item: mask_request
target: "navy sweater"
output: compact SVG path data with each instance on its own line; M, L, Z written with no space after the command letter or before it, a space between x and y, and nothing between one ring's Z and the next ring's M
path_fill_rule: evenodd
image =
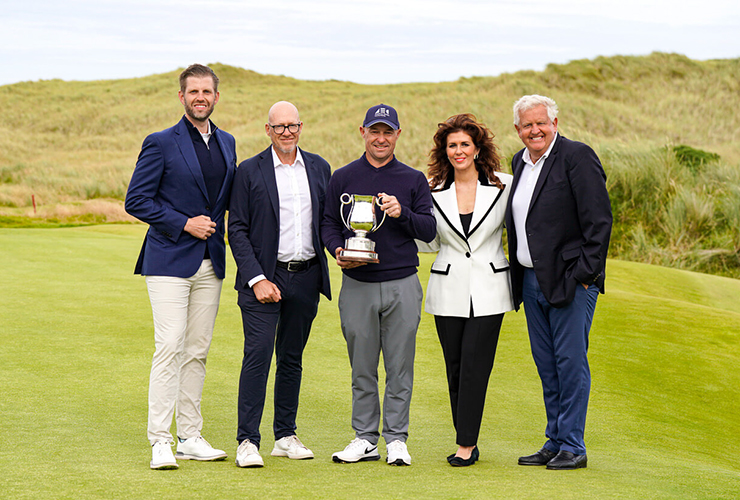
M432 212L432 197L424 174L398 161L395 157L387 164L380 168L373 167L362 154L360 158L335 171L330 179L327 189L324 214L321 225L321 238L330 255L335 256L336 248L345 246L345 239L355 235L344 224L340 218L340 198L343 193L363 195L376 195L382 192L397 197L403 210L398 218L387 217L381 227L368 236L376 243L375 250L379 255L380 263L365 265L343 271L348 277L365 282L380 282L404 278L415 273L419 264L415 239L431 242L436 234L436 220ZM350 206L344 206L344 215L346 220ZM377 210L378 217L383 218L379 206Z

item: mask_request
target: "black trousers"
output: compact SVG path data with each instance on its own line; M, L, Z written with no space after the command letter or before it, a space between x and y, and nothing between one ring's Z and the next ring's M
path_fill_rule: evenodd
M466 318L439 316L435 316L435 323L445 359L453 421L457 434L456 442L460 446L473 446L477 444L490 374L493 366L503 314Z
M281 302L261 304L251 290L239 293L238 302L241 310L244 334L244 352L239 386L238 405L238 423L237 442L249 439L259 447L261 439L259 429L264 407L268 374L274 349L276 356L276 369L274 389L274 409L273 432L276 440L295 434L299 395L302 376L302 354L309 337L312 322L317 313L321 275L320 265L316 264L303 271L292 272L277 267L273 281L281 293Z

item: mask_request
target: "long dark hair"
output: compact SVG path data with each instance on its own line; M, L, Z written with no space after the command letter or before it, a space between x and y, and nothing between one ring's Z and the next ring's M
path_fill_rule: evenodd
M503 185L494 172L501 171L500 158L497 146L493 142L494 134L484 124L477 122L476 117L469 113L465 113L452 116L442 123L438 123L438 129L433 137L434 145L431 151L428 172L430 179L430 185L436 190L450 184L454 177L454 171L447 154L447 137L453 132L464 132L470 136L474 144L479 150L478 156L474 163L480 177L487 179L490 183L503 190Z

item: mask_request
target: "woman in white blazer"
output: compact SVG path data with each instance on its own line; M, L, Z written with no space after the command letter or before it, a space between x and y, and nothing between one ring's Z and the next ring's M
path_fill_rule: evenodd
M510 191L512 176L500 172L500 158L491 131L469 114L459 114L451 117L440 125L435 135L428 172L437 222L437 237L431 244L418 243L421 251L439 251L432 267L426 295L425 310L435 316L435 323L445 359L453 421L457 435L458 451L447 458L452 466L473 465L479 456L477 444L489 378L492 368L504 313L514 309L510 288L509 265L502 247L502 235L505 210Z

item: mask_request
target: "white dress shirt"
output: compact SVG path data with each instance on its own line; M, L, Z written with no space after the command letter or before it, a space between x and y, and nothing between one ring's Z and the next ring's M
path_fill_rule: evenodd
M533 264L530 252L526 229L526 221L534 190L543 166L553 147L559 134L556 133L547 151L538 159L536 163L532 163L529 150L525 148L522 157L524 163L524 167L512 198L512 215L514 223L517 241L517 250L516 257L518 262L525 267L532 268Z
M292 261L304 261L309 260L316 256L312 238L312 208L309 185L304 161L299 149L296 150L296 161L292 164L283 164L279 158L273 147L271 147L279 200L279 214L280 228L277 260L285 262ZM262 273L249 281L247 285L251 287L256 283L266 278Z

